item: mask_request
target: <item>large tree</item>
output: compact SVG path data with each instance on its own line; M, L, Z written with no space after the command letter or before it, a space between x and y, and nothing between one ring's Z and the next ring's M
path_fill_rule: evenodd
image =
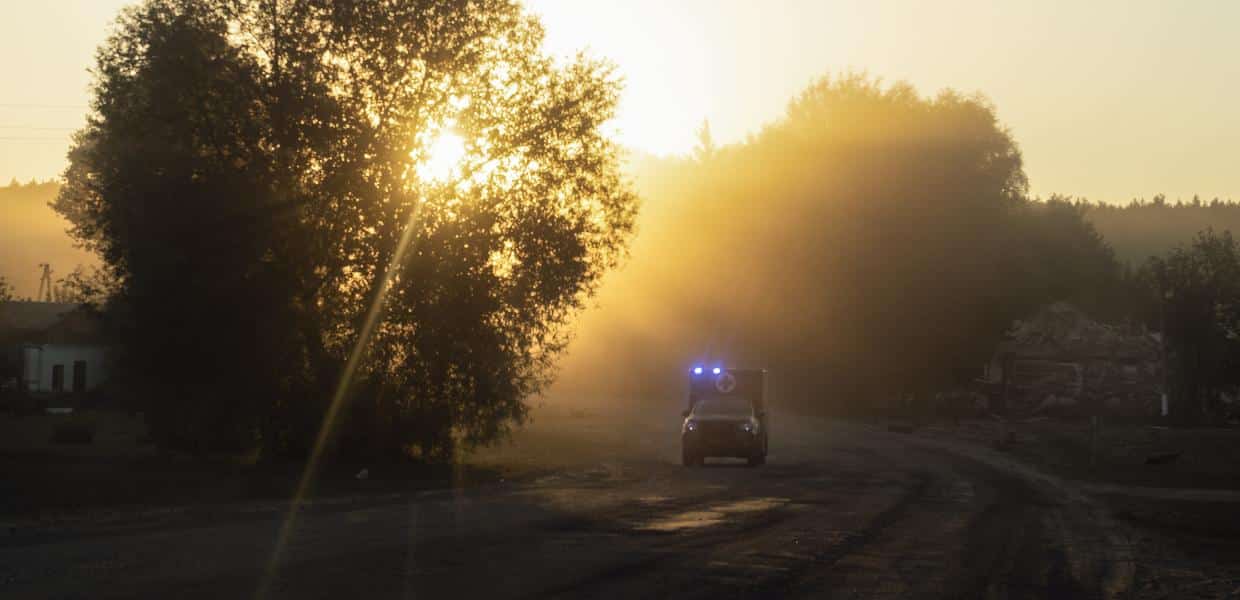
M582 326L593 328L570 362L598 360L579 369L589 386L598 386L598 371L619 363L630 376L616 382L635 395L680 390L684 372L673 367L697 361L770 367L776 374L781 402L817 411L865 410L883 398L940 390L976 376L1006 328L1044 303L1066 299L1092 309L1102 305L1121 274L1109 248L1074 206L1057 198L1045 203L1030 201L1019 148L986 99L947 91L927 98L906 84L885 84L867 75L848 74L815 82L789 104L786 114L743 142L650 169L642 181L651 206L630 267L602 295L611 302ZM590 339L606 340L593 355Z
M113 311L120 316L129 382L146 399L160 440L197 446L260 441L267 450L306 450L338 395L350 448L443 459L457 441L490 442L527 417L526 399L547 384L566 339L566 324L627 247L637 200L618 174L616 148L600 127L614 112L619 86L609 65L580 57L561 65L542 51L542 25L512 0L369 1L293 0L149 0L125 11L97 56L92 117L77 135L57 209L72 221L74 236L99 252L120 281ZM352 374L353 387L337 385Z
M1219 391L1235 389L1240 383L1240 249L1230 232L1217 233L1205 229L1188 245L1181 245L1160 257L1152 257L1140 272L1152 293L1146 298L1151 320L1157 322L1166 336L1171 417L1182 422L1196 422L1220 414Z

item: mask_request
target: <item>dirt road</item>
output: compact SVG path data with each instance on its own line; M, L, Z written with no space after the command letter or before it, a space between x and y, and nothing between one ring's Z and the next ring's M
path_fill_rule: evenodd
M534 597L645 598L795 597L836 598L1077 598L1122 597L1132 589L1134 566L1130 533L1072 485L1026 470L987 450L832 422L775 423L769 465L757 469L730 462L693 470L680 467L675 424L638 425L557 424L559 434L599 440L574 456L546 457L551 465L539 477L479 487L377 497L369 495L312 502L301 511L277 565L270 562L288 503L244 504L180 510L148 511L59 525L16 524L0 545L0 597L296 598L530 598ZM535 439L523 449L496 452L490 459L538 460ZM574 454L563 442L540 450Z

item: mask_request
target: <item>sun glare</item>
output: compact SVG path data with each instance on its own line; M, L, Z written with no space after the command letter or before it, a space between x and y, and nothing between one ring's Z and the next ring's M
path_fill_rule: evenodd
M466 147L465 140L460 136L450 131L442 131L431 143L427 148L425 155L418 167L418 172L421 177L441 181L447 180L455 174L466 154Z

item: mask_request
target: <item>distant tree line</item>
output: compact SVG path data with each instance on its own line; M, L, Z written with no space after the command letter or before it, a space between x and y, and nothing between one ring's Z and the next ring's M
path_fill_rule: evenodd
M46 202L49 197L53 197L60 187L60 182L54 179L44 180L32 179L23 184L13 177L6 186L0 186L0 197L5 202L12 202L17 203L32 200Z
M65 234L66 222L57 215L49 205L55 198L61 186L58 181L42 181L34 180L24 183L14 180L8 185L0 186L0 271L12 286L13 297L21 299L34 298L41 275L40 263L52 264L54 277L78 267L88 271L97 266L99 260L89 252L75 247L73 241Z
M1187 201L1178 199L1173 202L1159 193L1150 199L1134 199L1125 205L1108 204L1060 198L1082 206L1087 217L1115 250L1117 256L1121 261L1135 268L1140 266L1151 257L1163 255L1179 245L1189 243L1200 232L1210 229L1217 231L1240 231L1240 202L1216 198L1208 200L1195 196Z

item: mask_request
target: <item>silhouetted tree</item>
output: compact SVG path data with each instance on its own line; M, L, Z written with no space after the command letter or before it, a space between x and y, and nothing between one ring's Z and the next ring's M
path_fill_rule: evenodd
M585 362L583 380L597 387L599 370L621 364L629 376L616 383L624 395L675 394L683 387L684 372L676 368L700 361L770 367L778 374L780 403L821 411L865 411L881 398L942 389L982 365L1007 327L1042 304L1060 299L1102 305L1121 272L1106 244L1075 207L1058 199L1048 203L1030 202L1019 149L986 100L949 91L928 99L906 84L885 85L869 76L851 74L817 82L790 103L785 116L743 142L721 148L711 163L672 160L643 172L639 178L651 207L633 251L633 263L602 293L603 312L587 318L577 360L605 360L606 366ZM607 340L595 350L589 339Z
M1083 309L1093 317L1109 321L1118 321L1132 318L1136 309L1129 301L1133 283L1126 276L1108 242L1087 218L1085 207L1074 203L1067 197L1054 195L1044 202L1027 202L1016 212L1017 220L1010 229L1012 237L1004 250L1019 261L1018 270L1009 274L1011 290L1021 299L1018 312L1030 313L1040 304L1052 299L1068 301Z
M1172 417L1183 422L1198 421L1217 411L1218 392L1225 388L1240 385L1240 290L1240 250L1230 232L1219 234L1207 230L1200 233L1191 245L1177 247L1162 257L1152 258L1143 269L1143 276L1154 292L1154 302L1159 303L1160 319L1165 325L1169 355L1170 390Z
M371 339L350 390L343 441L354 451L441 459L450 455L457 440L469 444L491 442L528 415L525 399L545 386L566 340L566 326L603 274L621 258L632 228L637 201L618 174L616 148L599 128L614 112L619 86L609 65L580 57L561 67L541 51L541 24L512 0L331 2L326 0L149 0L123 12L114 33L98 52L92 118L76 138L57 209L73 223L73 235L99 252L119 280L116 314L127 315L123 335L128 368L142 384L158 439L193 447L247 444L257 438L269 451L305 451L314 441L349 356L377 305ZM458 164L432 170L444 138L462 140Z
M0 301L10 301L14 299L13 288L3 276L0 276Z
M102 309L110 299L114 297L118 290L118 280L105 270L98 267L88 268L79 265L67 275L57 280L55 284L55 289L60 301L84 304L96 309Z
M706 162L712 160L715 156L717 152L717 147L714 140L708 120L704 120L696 132L697 144L694 149L694 158L700 162Z

